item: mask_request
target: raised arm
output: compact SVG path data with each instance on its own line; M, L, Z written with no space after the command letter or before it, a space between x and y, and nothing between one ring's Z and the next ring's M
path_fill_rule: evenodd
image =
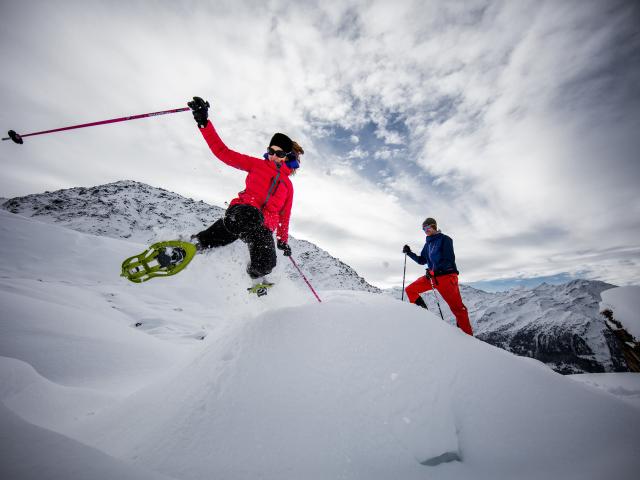
M210 121L208 121L205 127L199 129L212 152L219 159L226 164L235 168L246 171L249 171L260 159L239 153L228 148L221 139Z
M250 170L253 165L261 160L234 151L228 148L221 139L212 124L208 119L209 102L207 102L200 97L193 97L193 101L187 103L191 109L195 120L202 135L215 156L225 163L233 167L246 171Z

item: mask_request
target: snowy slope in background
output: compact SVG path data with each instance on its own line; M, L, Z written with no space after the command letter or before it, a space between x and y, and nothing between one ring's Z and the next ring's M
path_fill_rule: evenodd
M600 306L601 310L607 309L611 310L615 319L620 322L629 333L634 336L636 340L640 340L640 287L636 286L630 286L628 287L620 287L603 292L602 298L602 302Z
M178 276L135 285L118 277L120 259L141 246L127 241L89 235L0 211L0 237L4 255L0 270L0 298L3 314L0 335L0 478L162 478L154 472L176 479L227 478L244 479L265 478L438 479L637 478L640 411L608 394L556 374L534 360L517 357L466 335L416 307L368 292L321 291L324 302L319 305L302 285L277 269L278 284L266 298L258 299L244 292L246 248L233 246L223 255L213 250Z
M19 197L4 202L1 207L11 212L68 227L77 231L103 236L128 239L145 245L159 241L189 236L205 229L224 214L224 209L178 195L163 189L132 181L122 181L89 188L81 187ZM290 243L300 267L309 278L313 285L319 288L329 288L380 292L378 288L369 284L350 267L309 242L290 237ZM290 278L299 278L295 268L286 261L285 271Z

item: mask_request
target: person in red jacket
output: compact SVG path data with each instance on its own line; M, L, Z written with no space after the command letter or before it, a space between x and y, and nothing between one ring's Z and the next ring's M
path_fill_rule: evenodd
M255 283L267 283L264 277L271 272L277 263L273 232L276 232L277 246L286 257L292 254L288 241L288 232L294 189L289 177L299 166L300 156L304 151L286 135L279 133L274 134L269 143L267 153L261 159L239 153L230 149L223 143L208 117L209 103L198 97L193 97L193 101L188 103L202 135L215 156L227 165L247 172L244 189L230 203L225 215L208 228L194 235L192 239L199 250L224 246L239 239L246 243L251 257L246 271Z

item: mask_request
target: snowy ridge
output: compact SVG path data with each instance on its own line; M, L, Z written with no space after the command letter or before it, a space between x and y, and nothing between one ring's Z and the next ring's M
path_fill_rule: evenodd
M109 237L127 239L144 244L187 236L205 229L224 214L224 209L191 199L163 189L132 181L120 181L114 183L87 188L80 187L18 197L4 202L1 207L11 212L64 226L80 232ZM357 290L379 292L378 288L367 283L355 270L312 243L290 237L290 244L300 267L315 287L320 288ZM300 274L282 257L279 263L286 263L285 271L290 278L297 278Z
M115 183L87 188L79 187L14 198L3 203L1 207L13 213L29 217L34 217L44 222L55 223L77 231L114 238L123 238L145 244L160 240L158 237L164 234L174 235L195 233L216 220L224 213L224 209L189 199L163 189L132 181L120 181Z
M119 259L140 245L127 240L99 237L0 211L0 238L6 258L0 265L0 301L4 314L0 330L0 477L15 479L151 479L198 480L203 478L266 479L301 478L478 480L615 478L619 480L636 479L639 467L640 409L606 392L552 372L539 362L516 356L468 336L421 309L381 295L360 291L321 291L322 305L279 269L277 286L261 300L245 293L246 274L241 269L243 245L232 245L226 253L211 251L179 275L136 285L117 277Z

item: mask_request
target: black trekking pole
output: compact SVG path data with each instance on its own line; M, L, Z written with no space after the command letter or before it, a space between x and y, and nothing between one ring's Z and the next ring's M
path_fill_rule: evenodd
M433 280L432 276L429 273L428 277L430 281L432 287L432 291L438 307L440 315L443 321L444 321L443 313L442 312L438 298Z
M2 138L2 141L11 140L17 144L23 144L23 138L30 136L34 136L69 130L89 127L138 119L181 112L189 111L191 108L185 107L181 108L156 112L147 113L136 115L105 120L82 124L75 125L48 130L24 134L19 134L12 130L8 132L9 137Z
M403 273L402 292L401 299L403 302L404 296L405 286L406 268L407 255L405 252L404 259L404 268Z

